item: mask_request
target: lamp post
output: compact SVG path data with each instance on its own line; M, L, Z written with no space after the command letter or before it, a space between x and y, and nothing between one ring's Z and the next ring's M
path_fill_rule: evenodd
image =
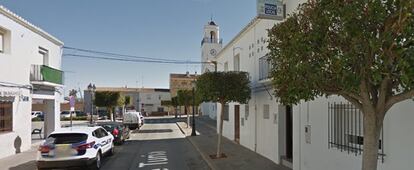
M96 87L94 83L93 85L90 83L87 88L88 88L88 90L91 95L91 107L90 120L90 124L94 123L93 122L94 104L93 105L95 90L96 92Z
M196 136L195 118L195 95L196 79L197 73L195 73L194 78L194 80L192 82L192 92L193 100L192 113L193 111L192 116L192 131L191 136Z

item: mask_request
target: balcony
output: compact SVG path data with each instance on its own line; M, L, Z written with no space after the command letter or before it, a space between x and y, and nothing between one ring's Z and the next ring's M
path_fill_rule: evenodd
M271 66L269 59L268 61L268 56L264 56L260 58L259 59L259 81L265 81L270 80L271 73L270 75L270 73L272 68L272 64Z
M214 38L213 39L209 38L203 38L201 42L201 46L202 45L205 43L215 43L222 44L222 39L218 39Z
M33 65L31 66L30 79L31 83L34 84L46 85L55 86L63 85L63 75L64 77L63 71L55 69L45 65Z

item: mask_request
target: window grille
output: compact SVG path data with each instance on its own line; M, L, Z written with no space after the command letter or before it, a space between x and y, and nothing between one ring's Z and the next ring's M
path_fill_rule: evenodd
M263 118L265 119L269 119L270 118L270 114L269 111L270 113L269 105L268 104L264 104L263 107Z
M268 60L268 56L264 56L260 58L259 59L259 80L264 80L269 78L270 76L271 69L272 67L269 61Z
M361 155L363 151L363 138L364 140L363 131L363 113L351 103L337 103L328 103L328 148L336 148L342 152L346 152L349 154ZM385 155L384 152L384 147L383 130L382 128L380 135L378 153L378 157L383 163Z
M5 132L9 132L13 130L12 128L13 126L13 109L12 102L0 102L0 133Z
M245 120L248 120L249 114L249 105L247 104L245 104Z
M229 105L226 104L224 107L224 116L223 120L224 120L228 121L229 119Z

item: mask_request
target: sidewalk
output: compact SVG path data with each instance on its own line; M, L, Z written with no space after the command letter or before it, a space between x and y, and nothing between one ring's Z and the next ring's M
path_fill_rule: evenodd
M213 160L208 156L216 153L217 141L218 136L216 132L215 125L215 121L205 117L201 117L196 119L196 129L200 135L194 137L190 136L191 132L191 128L186 128L186 122L177 122L177 124L182 130L184 134L186 134L187 138L201 154L203 158L207 163L213 170L228 170L232 169L239 170L249 170L253 169L268 170L289 170L289 168L275 164L270 160L224 137L222 137L222 152L226 154L227 158L215 159Z
M36 164L36 157L38 145L32 145L31 149L27 151L17 154L0 159L0 170L35 170L37 169Z

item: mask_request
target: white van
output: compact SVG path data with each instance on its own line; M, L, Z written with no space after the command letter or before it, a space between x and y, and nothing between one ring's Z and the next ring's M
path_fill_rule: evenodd
M130 128L128 129L134 130L140 127L142 124L143 123L139 112L127 112L125 113L124 113L123 117L123 121L124 125L128 126Z

